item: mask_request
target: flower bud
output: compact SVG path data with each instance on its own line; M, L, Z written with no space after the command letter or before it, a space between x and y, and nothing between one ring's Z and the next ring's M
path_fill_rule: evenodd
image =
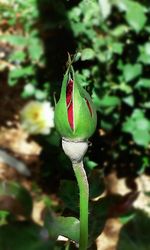
M67 70L65 75L64 76L61 91L60 98L55 108L54 120L56 128L62 137L74 140L86 140L94 133L96 126L97 120L96 111L91 99L91 98L85 89L81 87L75 74L72 66L70 65Z

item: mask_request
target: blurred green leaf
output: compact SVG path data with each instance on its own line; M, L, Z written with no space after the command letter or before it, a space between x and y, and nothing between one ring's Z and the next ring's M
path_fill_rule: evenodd
M144 146L148 146L148 145L150 142L150 123L148 119L145 116L143 111L139 109L136 109L131 116L132 117L128 117L126 121L123 124L123 128L122 128L124 132L128 132L129 133L133 136L133 140L139 145Z
M146 130L147 131L141 130L140 129L135 131L134 130L133 137L134 141L139 145L147 147L149 145L150 141L150 132Z
M9 59L11 62L14 62L18 64L18 63L22 63L25 59L26 55L24 51L20 50L19 50L17 51L16 51L10 54Z
M149 109L150 107L150 102L145 102L139 106L143 107L141 108Z
M139 89L144 88L148 89L147 88L149 89L150 87L150 80L145 78L143 78L139 79L139 80L135 86L135 87Z
M112 51L117 54L121 55L123 51L123 47L124 47L123 43L117 42L113 42L115 43L112 43L111 47L112 45Z
M93 169L98 166L98 163L97 163L93 161L89 160L89 157L85 157L84 161L87 167L92 170Z
M27 40L25 36L21 35L0 35L0 37L1 41L6 42L13 46L17 46L21 47L21 48L26 46L27 44Z
M35 93L36 88L35 87L33 84L33 82L32 84L30 83L29 83L25 85L23 91L21 95L23 98L27 98L33 96Z
M140 174L138 175L144 174L144 173L147 167L148 168L150 166L150 162L149 157L145 156L146 157L142 157L142 163L140 168L137 173Z
M59 191L59 195L60 197L63 201L65 205L65 206L74 211L77 212L79 211L79 190L77 185L75 181L66 180L62 180L60 183Z
M48 230L50 238L55 239L55 241L58 237L60 235L64 236L72 240L77 242L78 244L79 240L80 224L79 220L73 217L62 217L64 216L56 217L52 216L49 211L46 216L45 219L45 228Z
M114 109L115 107L120 105L120 99L116 96L110 96L106 95L103 97L102 98L100 97L95 93L93 93L93 98L94 102L98 107L102 108L106 108L111 107L109 108Z
M145 45L139 46L139 48L140 54L138 60L138 61L143 63L144 64L149 65L150 63L150 43L148 42L144 44Z
M140 64L133 64L135 65L130 64L126 64L125 66L124 64L123 70L123 74L125 81L129 82L130 81L134 79L140 75L141 75L142 71L142 65Z
M121 24L117 26L115 26L115 27L111 32L112 35L118 38L119 37L123 36L127 33L129 28L127 27L129 26Z
M88 72L83 71L85 72L81 74L78 72L76 72L76 77L78 81L79 83L80 81L80 84L84 87L88 86L89 84L89 80L88 82L87 77L89 77L87 73Z
M33 70L32 66L28 66L26 67L17 67L14 69L13 69L9 72L9 76L8 81L9 86L13 86L18 83L19 78L23 78L31 76L34 74L34 70Z
M123 99L124 102L128 105L132 107L133 107L135 103L135 99L134 99L133 95L130 95L124 98Z
M35 37L33 37L31 36L28 42L28 50L29 56L33 63L34 62L38 62L42 56L43 54L43 48L41 43L39 39Z
M0 226L7 224L7 218L10 214L9 211L1 210L0 211Z
M94 59L95 55L95 53L91 48L87 48L83 50L82 49L81 55L81 59L82 61Z
M139 3L134 1L127 0L123 0L123 3L125 6L126 15L125 16L128 23L136 32L140 32L144 27L145 23L146 25L147 18L145 12L145 7Z
M150 224L150 220L149 216L145 213L139 210L140 211L137 210L135 215L132 220L129 221L121 230L118 244L117 246L117 250L139 250L137 249L144 250L149 250L150 248L149 236Z
M134 218L135 214L134 212L131 212L127 213L119 217L119 221L123 224L126 224L127 223Z
M18 210L15 210L15 206L11 206L11 202L9 207L6 202L6 206L5 208L5 204L2 203L1 206L3 206L3 211L4 209L4 208L8 211L12 212L15 214L17 211L24 214L25 216L30 217L32 212L32 199L29 192L23 187L19 184L14 182L6 182L2 181L4 182L0 182L0 195L2 200L2 198L6 199L10 197L18 202L17 204ZM13 199L12 202L13 204Z
M35 91L35 95L36 99L41 101L46 99L47 95L47 93L39 89L36 89Z
M104 193L105 189L104 177L103 177L101 173L97 170L98 171L92 171L90 175L89 176L88 181L89 179L90 195L90 199L93 199L98 197Z
M118 84L117 83L112 86L112 89L115 90L119 90L126 93L127 94L129 94L133 92L133 91L132 87L125 83L126 82L120 82L122 83Z
M89 226L89 245L99 236L104 228L106 221L110 214L108 213L110 212L113 205L116 204L117 204L118 198L118 197L114 195L115 196L109 196L99 199L96 203L96 201L91 203L90 209Z
M39 250L43 249L46 250L53 249L54 247L54 241L49 238L48 233L45 229L31 222L17 222L15 223L3 226L0 227L0 249L23 250Z

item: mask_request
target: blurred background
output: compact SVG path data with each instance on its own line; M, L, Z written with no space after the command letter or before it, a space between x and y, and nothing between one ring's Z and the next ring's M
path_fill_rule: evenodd
M77 241L75 233L76 229L75 221L67 220L63 217L70 216L79 217L79 203L78 190L71 164L63 152L61 146L61 139L53 124L53 117L55 101L59 99L60 89L68 58L68 53L75 58L74 67L81 85L90 93L97 110L98 119L97 130L90 140L91 144L84 160L90 186L89 237L89 249L110 250L150 250L149 233L150 227L150 102L150 4L148 0L38 0L0 0L0 250L46 250L51 249L58 250L77 249L76 245L70 240Z

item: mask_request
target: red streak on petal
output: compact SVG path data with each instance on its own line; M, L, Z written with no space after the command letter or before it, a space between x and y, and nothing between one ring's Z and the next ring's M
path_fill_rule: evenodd
M66 101L67 107L68 119L70 126L73 130L74 127L73 112L73 104L72 99L73 89L73 85L74 83L72 79L70 79L67 86L66 95Z
M86 99L85 99L90 112L90 113L92 117L92 109L88 100Z

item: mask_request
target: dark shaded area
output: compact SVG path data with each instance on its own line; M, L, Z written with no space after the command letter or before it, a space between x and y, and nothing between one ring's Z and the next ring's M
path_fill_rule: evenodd
M121 230L119 240L117 247L117 250L127 250L125 249L132 250L138 250L136 249L145 250L149 250L150 248L149 236L150 224L150 219L148 215L142 211L140 210L135 210L135 214L132 220L130 220L126 225L125 224Z
M62 79L66 66L68 55L67 53L74 54L76 49L76 45L67 15L67 9L71 8L77 1L73 1L66 2L68 1L51 0L53 1L45 0L37 0L37 4L39 11L39 18L40 26L39 24L40 32L40 36L44 44L46 61L45 77L51 82L52 92L60 88Z
M0 126L10 127L14 127L17 121L16 116L18 113L19 115L20 110L23 106L25 102L24 100L20 98L20 94L21 94L23 88L23 84L21 84L21 82L16 86L15 86L12 88L9 87L7 83L8 79L8 72L6 69L5 72L1 73L0 74L0 97L1 95L0 102Z

